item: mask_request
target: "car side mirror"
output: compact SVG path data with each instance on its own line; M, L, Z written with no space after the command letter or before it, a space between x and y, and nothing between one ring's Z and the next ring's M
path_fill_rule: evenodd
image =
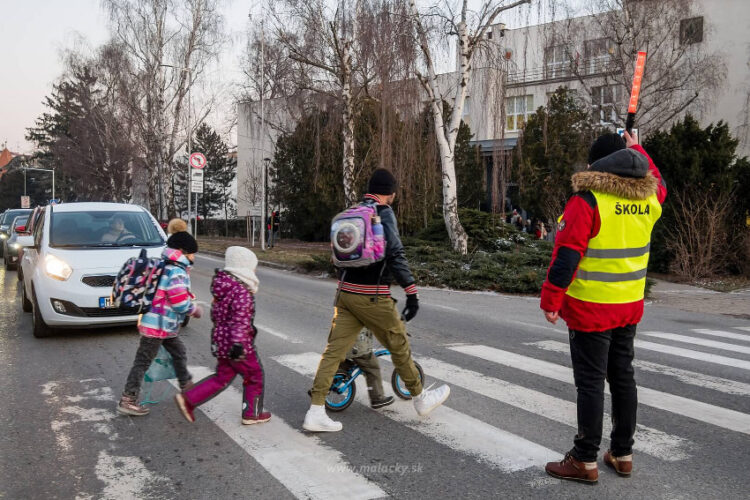
M26 236L18 236L16 243L18 243L21 247L26 248L36 248L36 246L33 237L29 235L24 235Z

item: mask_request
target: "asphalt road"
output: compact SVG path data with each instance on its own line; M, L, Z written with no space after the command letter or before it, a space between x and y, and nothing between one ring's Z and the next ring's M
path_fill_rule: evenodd
M135 328L69 331L45 340L32 337L30 315L22 313L15 273L0 271L0 498L96 498L555 498L748 498L747 462L750 458L750 321L723 316L689 313L651 305L639 330L636 352L640 403L633 478L621 479L600 463L600 482L593 486L558 481L545 475L542 464L562 457L575 435L575 398L564 326L545 324L535 298L421 289L420 315L409 325L415 358L422 363L429 381L447 382L453 390L447 404L421 419L404 400L376 412L360 402L334 417L345 424L342 432L315 436L302 432L301 423L309 402L306 392L328 332L335 289L333 281L262 268L257 303L258 346L266 376L266 408L274 414L270 423L249 427L240 425L241 381L197 411L195 424L186 423L171 400L176 389L167 382L154 384L151 397L162 400L146 418L119 417L114 410L139 340ZM182 334L196 378L215 366L209 350L210 319L192 320ZM199 299L208 302L210 279L220 260L200 257L191 277ZM393 366L383 362L383 375L389 378Z

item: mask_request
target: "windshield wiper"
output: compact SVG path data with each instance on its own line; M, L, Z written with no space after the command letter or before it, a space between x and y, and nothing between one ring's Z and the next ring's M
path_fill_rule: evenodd
M116 245L114 246L121 247L125 247L146 246L158 246L162 244L161 242L137 242L133 243L124 243Z

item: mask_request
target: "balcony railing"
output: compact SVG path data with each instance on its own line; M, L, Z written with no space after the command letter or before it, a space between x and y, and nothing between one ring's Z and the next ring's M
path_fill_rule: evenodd
M562 65L557 65L549 64L541 67L529 68L521 71L509 72L507 75L507 85L517 85L548 81L567 80L583 77L606 74L612 74L619 71L615 66L610 58L599 57L598 58L571 60L568 64Z

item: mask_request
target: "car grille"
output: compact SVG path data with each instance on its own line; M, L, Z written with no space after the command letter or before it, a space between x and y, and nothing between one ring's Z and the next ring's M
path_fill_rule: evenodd
M80 308L84 315L88 317L114 317L135 315L139 313L137 309L113 308L109 309L95 308Z
M112 287L115 281L116 276L112 275L93 275L89 276L85 276L82 278L82 282L87 285L93 287Z

